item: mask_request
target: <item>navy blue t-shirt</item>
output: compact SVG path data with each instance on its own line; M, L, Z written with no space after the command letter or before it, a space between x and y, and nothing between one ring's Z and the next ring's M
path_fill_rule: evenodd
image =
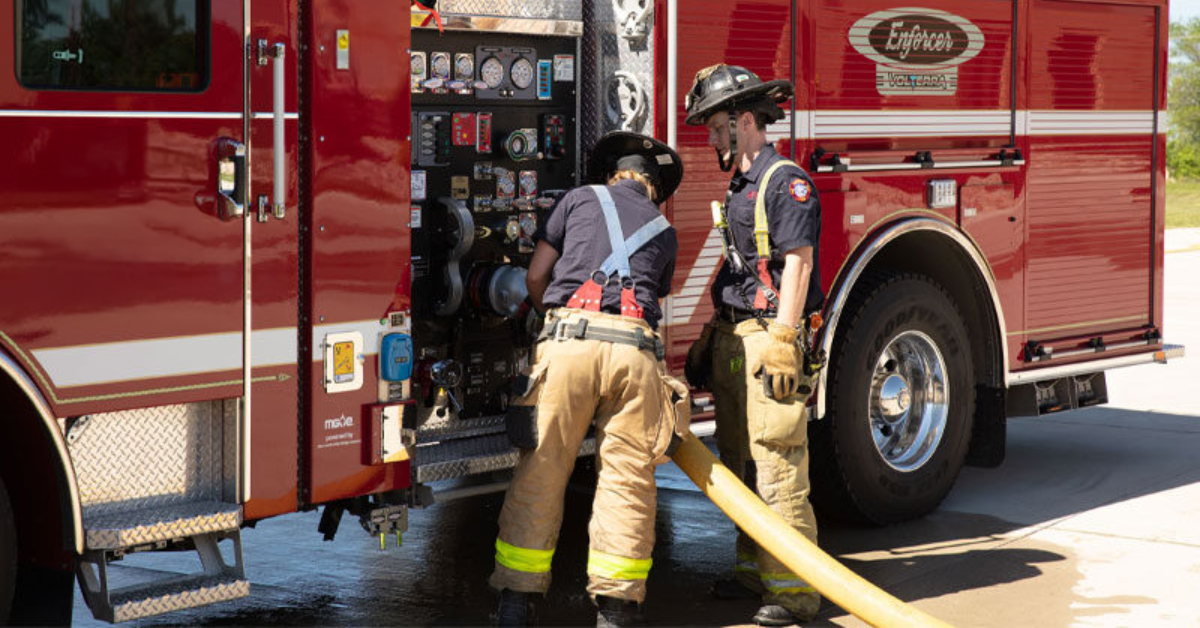
M542 299L546 307L564 307L578 288L589 279L612 252L602 207L594 192L585 186L570 191L561 199L535 237L550 244L560 255L553 268L551 281ZM662 315L658 299L669 295L678 247L675 228L669 227L630 255L630 271L635 284L635 297L643 312L644 319L655 329ZM644 186L632 180L622 180L608 187L620 220L623 235L626 239L644 225L660 216L657 206L646 197ZM620 286L615 275L604 290L600 311L620 314Z
M757 274L757 247L754 235L756 202L758 194L766 194L765 202L771 254L768 264L773 289L777 292L781 289L781 277L785 252L802 247L813 247L813 265L804 306L804 314L820 309L824 298L820 285L819 250L821 219L820 203L811 179L798 166L784 165L773 173L767 190L760 190L761 179L771 165L783 158L769 145L763 147L746 173L738 172L732 177L727 212L727 219L735 245L749 265L749 272ZM725 305L741 310L752 309L758 285L752 275L734 273L727 259L722 265L712 286L712 300L716 308Z

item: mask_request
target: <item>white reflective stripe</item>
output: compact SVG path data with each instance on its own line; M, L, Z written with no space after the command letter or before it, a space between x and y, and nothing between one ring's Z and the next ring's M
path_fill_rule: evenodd
M1030 110L1028 128L1027 134L1033 136L1056 135L1103 135L1126 134L1151 134L1155 132L1154 123L1155 111L1096 111Z
M862 110L816 110L796 112L796 139L897 137L996 136L1008 135L1014 122L1013 112L1009 110L916 110L902 111ZM1113 135L1166 133L1168 124L1165 111L1159 111L1156 128L1154 110L1124 111L1019 110L1015 114L1015 135ZM768 126L765 131L768 142L774 142L790 138L792 113L788 111L783 119Z
M8 109L0 111L0 117L43 118L79 118L146 119L242 119L242 112L189 112L167 111L81 111L61 110ZM257 112L252 115L256 119L268 119L273 118L273 112ZM285 113L285 120L298 120L298 113Z
M709 281L719 266L723 258L721 254L721 239L719 231L714 228L710 232L702 248L693 264L685 281L678 291L670 296L664 324L685 324L689 322L704 293Z
M920 110L910 111L841 111L817 110L814 117L814 139L841 137L897 137L1009 135L1013 113L1009 110L955 111Z
M56 387L61 388L236 370L242 369L242 334L233 332L179 337L150 339L77 346L37 349L31 353ZM297 328L255 330L252 337L253 367L295 365L297 359ZM380 332L384 329L379 320L326 324L314 328L312 343L312 361L323 360L323 338L330 333L359 331L364 339L363 355L378 354Z

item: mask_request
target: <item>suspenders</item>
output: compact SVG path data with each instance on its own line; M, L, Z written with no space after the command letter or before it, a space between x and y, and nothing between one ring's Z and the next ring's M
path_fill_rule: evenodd
M770 304L778 308L778 297L768 267L771 252L769 241L769 225L766 214L765 197L772 175L780 168L788 165L797 166L793 161L782 159L769 166L760 181L756 198L754 235L756 244L757 262L753 274L758 285L753 304L754 310L766 310ZM714 210L714 227L724 230L729 228L727 222L722 214ZM731 236L722 240L726 258L730 255L729 247L725 244L726 240L731 243L736 254L741 257L736 247L736 243ZM745 268L744 259L740 267Z
M589 187L597 197L602 208L610 243L611 253L591 276L570 298L566 307L595 311L600 311L604 288L615 273L621 286L621 315L636 318L643 318L642 308L637 304L634 291L634 282L630 271L629 255L643 247L651 240L670 226L665 217L659 216L641 227L627 239L622 238L623 233L615 205L606 186L594 185ZM597 276L603 277L601 284L594 280Z

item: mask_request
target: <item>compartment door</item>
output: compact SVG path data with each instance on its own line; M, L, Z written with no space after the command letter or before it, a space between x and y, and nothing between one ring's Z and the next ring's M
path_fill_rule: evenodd
M8 148L0 158L0 249L5 250L0 290L0 345L23 362L59 416L236 397L242 395L243 227L236 196L244 184L243 6L240 2L79 0L52 3L18 0L0 24L0 132Z
M1028 114L1029 151L1026 304L1026 338L1040 341L1142 327L1152 321L1153 175L1156 110L1155 54L1158 47L1157 9L1151 7L1036 0L1032 6L1030 110Z

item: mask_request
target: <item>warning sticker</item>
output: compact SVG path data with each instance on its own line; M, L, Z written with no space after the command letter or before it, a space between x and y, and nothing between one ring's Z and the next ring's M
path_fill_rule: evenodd
M355 362L354 347L355 343L347 341L335 343L333 348L334 364L333 378L335 383L345 383L354 379L355 371Z

